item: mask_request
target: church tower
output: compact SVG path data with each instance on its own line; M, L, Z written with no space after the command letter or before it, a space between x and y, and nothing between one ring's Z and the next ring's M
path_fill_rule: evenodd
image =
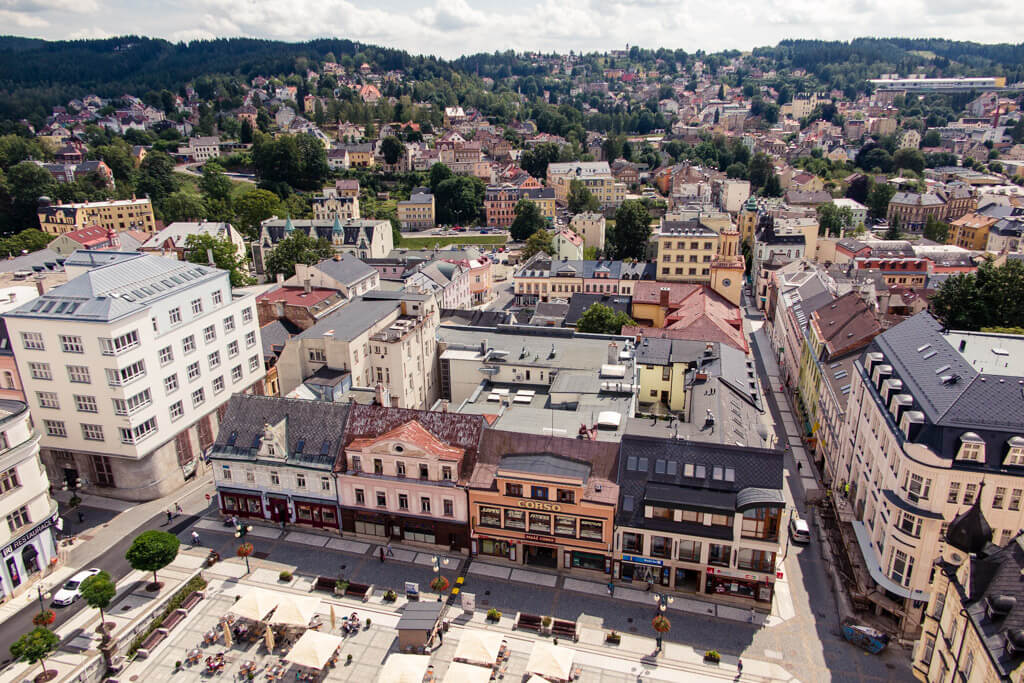
M752 246L758 218L758 209L756 200L754 196L750 195L738 215L738 225L741 241Z
M740 305L742 284L745 267L744 258L740 250L740 234L734 227L730 226L721 231L718 244L718 252L710 267L710 273L711 277L710 286L714 291L735 305Z

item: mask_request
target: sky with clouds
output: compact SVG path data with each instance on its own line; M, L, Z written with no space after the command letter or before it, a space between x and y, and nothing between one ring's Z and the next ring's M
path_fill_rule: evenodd
M1019 42L1024 21L1024 3L1019 0L816 0L733 0L727 3L699 0L445 0L139 0L0 0L0 32L49 39L90 38L132 33L181 40L201 38L247 36L286 40L339 37L446 57L505 49L555 51L620 49L627 45L713 50L771 45L785 38L847 39L860 36L940 37L983 42Z

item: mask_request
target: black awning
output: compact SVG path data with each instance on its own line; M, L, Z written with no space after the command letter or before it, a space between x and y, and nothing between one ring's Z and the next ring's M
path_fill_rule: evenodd
M764 488L749 487L741 490L736 496L736 510L740 512L757 507L770 507L783 508L786 504L781 490Z

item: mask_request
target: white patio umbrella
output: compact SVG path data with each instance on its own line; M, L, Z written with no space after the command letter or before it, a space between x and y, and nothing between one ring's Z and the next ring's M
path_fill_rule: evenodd
M482 667L460 662L452 662L447 671L442 683L489 683L493 674L492 668L486 667Z
M526 669L527 673L535 674L542 677L568 680L571 676L574 651L567 648L555 646L538 640L534 645Z
M263 621L279 605L279 596L263 589L253 588L230 607L228 613L254 621Z
M290 596L287 600L281 602L269 620L271 624L289 626L308 627L310 621L315 615L321 604L321 599L316 596Z
M400 654L396 653L390 655L380 671L377 679L378 683L421 683L430 663L430 657L425 655Z
M453 657L457 659L491 666L496 661L504 638L501 633L488 632L476 630L472 630L464 633L459 641Z
M327 664L333 654L342 645L342 638L334 635L311 630L306 630L291 648L287 655L283 657L283 661L321 671Z

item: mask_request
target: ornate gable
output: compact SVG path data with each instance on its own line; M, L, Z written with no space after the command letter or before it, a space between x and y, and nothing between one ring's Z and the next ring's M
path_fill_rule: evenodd
M276 424L265 423L262 436L261 435L258 450L258 457L263 458L275 458L283 460L287 458L288 453L287 444L287 416L283 416Z
M349 444L348 450L357 451L368 454L379 454L400 455L408 457L435 458L439 460L460 461L465 453L464 449L452 446L439 439L415 420L411 420L379 436L356 439Z

